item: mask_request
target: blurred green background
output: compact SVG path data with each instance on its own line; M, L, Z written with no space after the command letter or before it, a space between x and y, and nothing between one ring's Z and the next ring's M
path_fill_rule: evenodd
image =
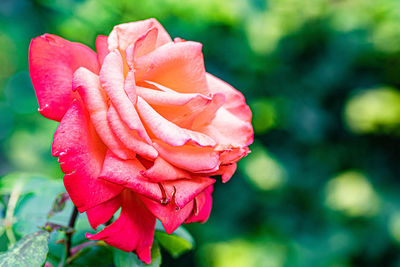
M57 161L50 154L51 139L57 124L40 116L27 69L28 47L31 39L46 32L56 34L70 40L82 42L93 48L96 35L109 33L115 24L153 17L157 18L172 36L202 42L206 68L211 73L224 79L244 94L253 112L255 139L250 156L240 162L237 173L225 186L218 182L215 188L213 211L207 224L186 225L197 241L197 249L175 260L163 251L163 266L203 266L226 267L257 266L400 266L400 11L400 0L184 0L0 0L0 176L13 172L39 173L56 180L62 177ZM111 264L104 259L105 266Z

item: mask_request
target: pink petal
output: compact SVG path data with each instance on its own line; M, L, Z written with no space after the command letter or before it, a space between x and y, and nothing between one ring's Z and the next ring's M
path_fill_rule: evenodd
M97 75L84 68L80 68L74 73L73 88L77 90L89 112L91 121L100 137L107 147L112 150L115 154L124 159L131 158L135 156L132 152L128 151L120 141L115 136L107 122L107 97L100 86L99 79Z
M195 206L192 215L184 222L187 223L198 222L203 223L207 221L210 215L212 207L212 197L211 195L213 191L213 186L210 186L206 189L200 194L195 198Z
M206 75L208 84L211 92L214 93L222 93L226 96L226 101L224 107L230 112L240 119L247 122L251 122L252 114L250 109L246 103L243 95L227 83L212 75L208 73Z
M81 213L104 202L118 195L123 188L106 181L97 179L101 170L105 155L106 148L97 135L95 130L91 124L87 113L77 100L72 103L70 108L64 116L55 133L52 146L53 156L58 157L62 171L66 174L64 177L64 184L72 200Z
M146 208L136 194L130 191L125 190L122 195L122 208L120 217L114 222L103 230L94 235L86 234L86 237L93 240L103 240L108 244L124 251L129 252L134 250L140 259L148 265L151 261L151 248L153 240L156 219Z
M116 197L114 198L109 200L101 204L86 211L86 214L89 222L91 226L94 230L100 225L105 223L111 219L111 218L117 211L121 206L121 199L120 197Z
M156 202L141 196L141 199L149 211L160 220L165 230L168 234L172 234L190 215L193 209L193 201L189 202L186 206L180 209L175 205L174 200L165 206Z
M152 18L145 20L122 24L115 26L109 36L108 40L109 46L109 50L112 51L118 48L123 51L126 50L129 45L133 43L150 29L153 28L157 28L158 33L157 37L156 48L172 41L169 35L162 26L156 19Z
M129 188L135 192L160 202L169 201L165 199L166 197L163 193L158 183L148 181L147 179L140 174L140 172L145 170L144 166L136 159L127 160L123 160L113 155L112 153L108 152L106 155L101 173L99 176L100 178L113 183Z
M108 36L98 35L96 39L96 48L98 60L101 66L103 63L105 56L109 53L107 40Z
M244 121L237 117L233 114L223 107L218 110L215 117L211 123L201 130L202 132L216 140L218 144L217 149L221 149L246 147L253 142L253 138L254 132L251 123Z
M232 164L220 166L220 169L216 172L208 175L211 175L209 176L216 175L221 175L222 181L224 183L228 182L236 171L237 165L236 163L231 163ZM234 161L236 162L238 160Z
M131 71L128 71L127 77L126 77L124 85L124 89L129 99L133 105L136 105L137 100L136 89L135 79L134 74L134 70L129 70Z
M120 117L113 105L111 105L107 116L108 122L113 132L118 138L127 148L144 157L144 158L153 160L157 158L158 154L157 150L151 145L146 142L140 137L136 131L130 129L122 122Z
M220 161L222 165L228 165L234 163L238 161L242 158L246 156L250 153L250 151L247 146L242 148L236 148L224 150L220 155Z
M193 124L191 128L195 130L203 128L205 126L209 125L211 122L215 117L218 110L224 105L225 101L225 96L221 93L215 93L212 97L212 101L206 107L203 111L196 116Z
M156 46L158 34L158 30L156 27L152 27L154 28L149 29L146 33L137 39L134 46L134 58L142 56L156 49Z
M32 40L29 49L29 69L31 78L39 104L39 112L45 117L53 120L60 121L70 106L72 101L76 97L72 92L72 79L74 71L80 67L85 67L93 72L98 73L99 68L96 54L89 48L82 44L78 43L70 42L60 37L49 34L45 34Z
M110 52L104 60L102 67L100 71L100 79L102 87L104 88L121 117L124 122L129 128L138 132L140 136L150 143L151 141L144 128L136 112L134 105L130 100L126 94L124 90L124 83L123 64L121 55L117 52Z
M154 87L160 90L156 90L137 86L137 94L143 98L148 103L161 115L169 121L183 128L191 129L194 120L199 118L203 112L207 113L208 106L212 103L212 98L200 94L192 93L178 93L158 84L149 82L152 87Z
M137 105L138 111L141 117L145 124L151 131L155 136L168 144L174 146L181 146L191 141L200 146L209 146L211 147L216 145L215 141L206 135L201 133L182 128L165 119L159 114L142 98L138 97Z
M156 157L158 158L154 161L154 165L148 169L142 172L141 174L150 180L154 182L159 182L171 180L184 179L190 179L191 177L190 173L187 172L174 166L166 161L161 157Z
M200 193L206 189L206 188L215 183L215 180L208 177L193 176L192 179L184 179L172 181L164 182L163 184L165 188L168 195L172 197L169 198L173 199L177 207L182 208L184 207L191 201Z
M162 157L177 167L192 172L212 172L218 170L219 160L219 153L215 151L211 148L205 147L198 147L190 145L186 145L181 147L173 147L167 144L163 143L159 141L155 141L153 145L157 150Z
M209 94L208 85L206 78L201 44L194 42L183 42L179 43L168 43L145 55L136 59L135 70L136 68L136 77L137 81L150 81L155 82L181 93L200 93L205 95Z

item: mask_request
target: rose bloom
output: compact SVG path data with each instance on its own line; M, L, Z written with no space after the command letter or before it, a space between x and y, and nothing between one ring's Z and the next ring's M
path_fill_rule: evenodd
M223 182L227 182L236 170L236 162L249 153L248 145L253 142L253 131L251 123L251 112L242 94L228 84L205 71L201 44L176 38L174 42L158 21L154 19L116 25L108 36L98 36L96 40L96 53L84 45L68 41L55 35L45 34L32 40L29 51L29 70L39 105L39 112L47 118L60 122L54 136L52 151L53 156L58 157L64 175L64 184L73 202L80 212L86 212L89 222L94 229L105 223L121 208L120 217L95 235L87 234L88 239L103 240L110 245L125 251L135 251L139 258L147 264L151 261L150 251L153 240L156 218L160 220L167 233L171 233L183 223L206 222L211 210L214 179L209 176L221 175Z

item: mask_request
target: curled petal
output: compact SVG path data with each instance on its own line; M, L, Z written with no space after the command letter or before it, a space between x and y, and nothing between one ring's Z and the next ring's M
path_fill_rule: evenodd
M153 166L146 170L141 172L142 175L146 177L150 180L155 182L159 182L172 180L183 179L190 179L191 177L190 173L181 169L178 168L169 163L161 157L157 157L157 158L154 162Z
M116 197L105 202L101 204L86 211L86 214L89 222L91 226L94 230L100 225L105 223L111 219L111 218L117 211L121 206L121 198L117 196L118 197Z
M208 73L206 75L208 84L210 89L210 92L215 93L220 93L224 94L226 98L226 101L223 107L240 119L247 122L251 122L252 114L250 109L246 103L243 95L237 90L227 83L216 77Z
M146 20L128 23L118 25L114 27L108 38L109 50L112 51L116 49L119 49L123 51L127 49L128 46L134 42L151 28L157 28L157 33L156 48L172 41L169 35L162 26L156 19L152 18Z
M121 192L122 187L113 184L106 181L97 179L101 170L105 155L105 147L97 135L95 130L91 124L87 113L81 105L79 101L75 100L63 118L55 133L52 146L53 156L58 157L62 171L66 174L64 177L64 184L73 202L77 207L80 212L83 212L113 198Z
M194 206L192 214L190 216L185 222L186 223L198 222L203 223L207 221L210 215L212 206L212 197L211 195L213 191L213 186L210 186L206 189L195 198L195 206Z
M107 36L99 35L96 39L96 48L98 60L100 65L102 65L105 57L109 52L108 47L107 38L108 38Z
M116 138L107 122L107 97L102 89L100 85L98 76L95 74L84 68L80 68L74 73L73 86L79 93L90 115L90 118L97 132L102 140L106 145L110 149L117 155L123 159L132 158L135 156L133 152L128 151L120 141Z
M106 156L104 161L103 168L99 176L100 179L128 188L135 192L160 202L165 201L165 196L157 183L148 181L147 179L140 174L140 172L145 170L144 166L136 159L127 160L123 160L115 156L109 151Z
M29 49L29 70L32 82L35 90L39 105L39 112L45 117L53 120L60 121L76 96L72 93L72 83L73 73L80 67L84 67L97 74L99 67L96 54L89 48L79 43L71 42L57 36L49 34L45 34L32 40Z
M178 167L188 171L196 173L207 172L212 172L218 170L219 158L219 153L212 148L206 147L198 147L190 145L186 145L179 147L174 147L156 140L153 145L157 150L161 156L169 162Z
M140 97L138 97L137 107L140 115L146 125L152 132L156 137L162 140L168 144L174 146L181 146L191 141L200 146L208 146L212 147L216 145L216 143L213 139L206 135L201 133L182 128L165 119L159 114L144 100Z
M165 206L144 197L141 197L141 199L146 206L147 209L155 216L160 220L165 230L168 234L172 234L190 215L193 209L193 201L189 202L186 206L181 209L177 207L173 201Z
M153 160L157 158L158 154L157 150L151 145L146 142L139 136L137 132L128 128L122 121L119 115L113 106L111 105L107 115L109 124L113 132L118 138L127 148L144 157L145 158Z
M152 81L182 93L200 93L205 95L209 94L208 85L206 78L201 44L194 42L183 42L181 43L168 43L145 55L136 59L135 64L137 81Z
M140 136L150 143L151 141L144 128L136 112L134 105L130 100L125 92L124 87L124 83L123 64L121 56L118 52L111 52L105 57L103 65L100 71L100 78L101 84L104 89L123 120L129 128L138 132Z
M86 234L86 237L93 240L103 240L108 244L124 251L128 252L135 251L139 258L141 260L147 264L151 263L151 248L153 240L156 219L146 208L136 194L125 189L121 196L122 200L122 208L120 216L117 220L103 230L94 235Z

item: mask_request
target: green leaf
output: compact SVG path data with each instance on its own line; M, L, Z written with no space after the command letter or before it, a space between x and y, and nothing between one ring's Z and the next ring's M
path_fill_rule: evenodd
M159 267L161 264L162 259L161 256L160 249L157 243L158 242L154 242L151 251L151 264L147 265L140 261L138 257L132 252L128 253L118 249L114 248L114 263L116 267L124 267L128 266L137 267L144 266L155 267Z
M0 266L2 267L11 266L9 267L18 266L41 266L45 262L48 251L48 243L49 233L45 231L41 231L31 234L20 239L10 250L0 254Z
M166 249L170 253L172 257L176 258L188 251L194 248L195 243L193 238L187 230L181 226L177 229L169 236L165 231L160 229L159 223L156 228L155 237L162 247Z
M62 192L57 195L56 198L53 203L52 207L47 216L47 218L49 218L60 212L64 210L66 202L67 201L70 199L68 194L66 192Z

